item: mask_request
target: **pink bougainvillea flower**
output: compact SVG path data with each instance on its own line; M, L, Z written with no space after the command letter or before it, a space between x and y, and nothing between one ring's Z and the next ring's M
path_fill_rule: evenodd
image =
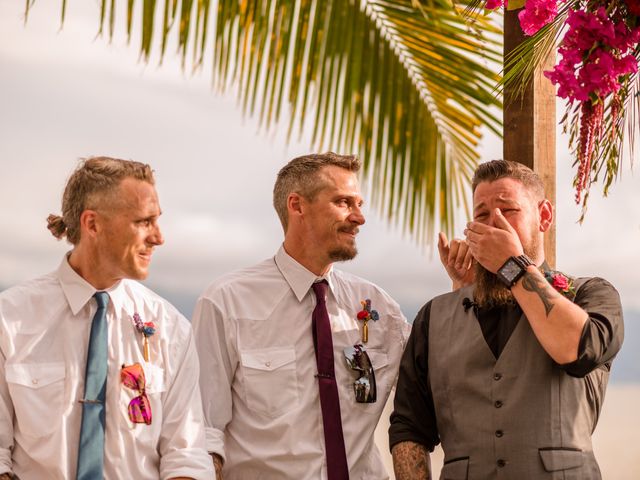
M533 35L538 32L541 28L554 20L557 15L557 0L527 0L524 8L518 15L521 27L524 33L529 36Z
M490 10L494 10L503 6L506 6L506 2L503 0L487 0L485 5L485 9Z

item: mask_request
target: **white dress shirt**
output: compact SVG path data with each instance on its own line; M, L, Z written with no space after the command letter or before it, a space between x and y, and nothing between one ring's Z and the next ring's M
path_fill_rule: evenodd
M171 304L135 281L123 280L107 291L110 299L107 311L108 335L108 360L104 473L106 479L161 479L184 476L205 480L214 480L212 461L205 448L201 401L198 384L199 366L190 325ZM23 480L75 479L82 410L87 349L92 321L98 305L92 297L96 290L72 269L65 258L57 271L0 293L0 473L11 470ZM129 400L140 394L121 385L120 366L136 363L145 366L146 392L151 404L152 425L130 423L127 411ZM144 362L141 334L133 327L132 316L137 312L143 321L154 321L156 333L150 337L150 363Z
M327 478L323 427L317 381L311 317L317 301L311 285L319 279L280 248L276 256L250 268L231 273L212 284L199 299L194 314L193 325L202 371L200 382L204 405L207 450L225 457L223 473L225 480L270 479L322 480ZM338 384L342 423L351 480L363 479L370 480L387 479L388 475L374 441L374 431L398 372L399 363L410 329L397 304L380 288L358 277L332 269L325 277L329 284L327 306L332 330L336 379ZM372 309L379 311L380 320L369 322L369 338L366 348L374 367L377 386L377 402L368 404L356 403L353 385L358 375L347 366L343 350L361 341L362 322L355 318L361 309L360 300L371 299Z

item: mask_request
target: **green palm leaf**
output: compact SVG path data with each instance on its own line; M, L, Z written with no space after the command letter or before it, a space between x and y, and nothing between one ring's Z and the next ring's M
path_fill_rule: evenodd
M460 205L467 206L466 192L469 179L479 160L478 146L482 127L501 134L500 101L494 94L502 59L501 30L488 18L477 18L472 28L463 15L463 8L445 0L420 1L414 0L218 0L212 44L209 40L212 1L204 0L165 0L163 5L151 0L143 0L141 55L148 61L153 47L157 7L164 13L160 33L160 56L164 55L171 30L177 24L178 49L185 64L191 49L194 69L201 66L208 46L214 49L214 85L221 93L231 86L238 87L241 106L248 115L257 116L266 131L286 125L290 137L310 128L313 133L313 149L358 152L364 162L365 187L379 212L408 231L418 242L432 236L436 224L450 233L453 229L453 210ZM102 0L101 24L115 6L113 1ZM128 0L127 31L130 35L134 0Z

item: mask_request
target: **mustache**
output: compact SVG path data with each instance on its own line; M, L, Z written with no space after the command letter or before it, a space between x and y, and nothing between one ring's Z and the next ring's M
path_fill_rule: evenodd
M339 228L338 227L338 232L348 233L351 234L356 235L359 233L359 229L356 225L355 227L351 226L344 226Z

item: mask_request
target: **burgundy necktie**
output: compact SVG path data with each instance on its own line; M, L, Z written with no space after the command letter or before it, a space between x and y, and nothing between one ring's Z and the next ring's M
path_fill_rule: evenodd
M325 300L328 285L325 279L312 285L317 299L317 303L312 315L312 327L318 374L319 391L326 451L328 480L348 480L349 474L344 442L337 385L335 377L333 347L331 328Z

